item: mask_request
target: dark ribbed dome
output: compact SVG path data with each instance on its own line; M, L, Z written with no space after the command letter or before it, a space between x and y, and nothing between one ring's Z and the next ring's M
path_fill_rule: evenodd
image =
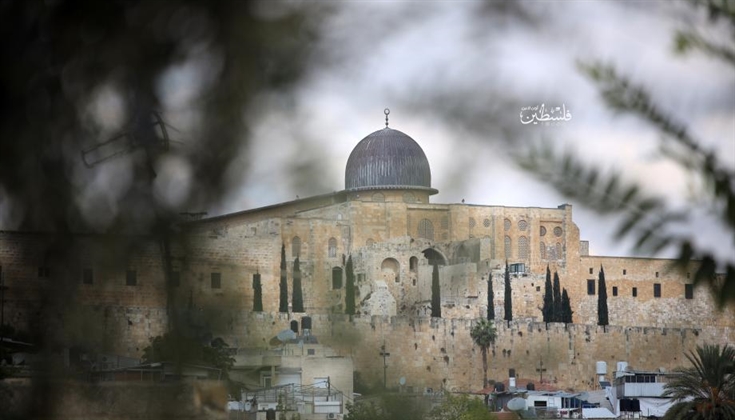
M434 194L438 191L431 188L431 175L428 161L422 149L412 138L400 131L386 127L369 135L359 142L352 152L347 162L345 177L345 187L346 191L385 189L412 189L427 190L430 194Z

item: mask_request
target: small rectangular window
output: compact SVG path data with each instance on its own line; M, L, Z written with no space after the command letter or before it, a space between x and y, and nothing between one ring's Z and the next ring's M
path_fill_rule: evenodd
M613 286L612 289L612 295L614 296L618 296L618 290L617 286Z
M593 279L588 279L587 282L587 289L588 295L595 295L595 280Z
M692 273L688 272L687 273L687 279L691 278L690 277L690 274Z
M170 274L170 281L172 286L174 287L178 287L180 284L180 273L177 271L172 271Z
M653 287L653 291L654 297L659 298L661 297L661 284L658 283L654 283Z
M307 355L315 355L315 349L311 348L312 349L307 349Z
M137 284L137 271L133 270L128 270L126 274L126 285L129 286L136 286Z
M655 277L658 278L659 278L659 272L657 272L659 271L655 272Z
M623 275L626 275L627 274L627 270L625 269L623 269Z
M93 274L93 270L91 268L87 268L83 270L83 283L86 284L93 284L94 278Z
M688 299L693 299L693 285L691 284L685 284L685 298Z
M593 274L593 269L591 266L589 269L589 274Z
M632 297L637 297L637 287L633 287L632 290Z
M211 273L211 288L214 289L220 289L221 287L221 274L219 273Z

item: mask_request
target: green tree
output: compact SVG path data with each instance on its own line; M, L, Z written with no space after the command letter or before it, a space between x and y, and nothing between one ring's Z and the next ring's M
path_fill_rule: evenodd
M450 394L446 394L443 402L438 406L431 410L428 416L428 420L490 420L494 418L481 399L473 398L465 394L454 396Z
M441 303L440 288L439 273L438 264L434 264L433 269L432 275L432 279L431 310L432 317L441 317Z
M300 262L298 257L294 260L293 271L293 281L292 312L304 312L303 295L301 280Z
M492 275L491 271L488 278L487 297L487 320L494 320L495 316L494 299L493 280Z
M561 322L568 323L573 323L573 312L571 308L571 305L569 297L565 288L564 288L562 292L562 317Z
M608 318L608 314L607 295L605 277L604 270L601 264L601 266L598 277L598 325L603 326L609 325Z
M344 420L385 420L387 418L382 409L379 405L371 401L369 402L364 402L354 403L346 402L346 408L349 413L344 416Z
M261 276L258 272L253 275L253 285L254 293L253 312L263 312L262 289Z
M285 251L285 244L282 244L281 255L280 271L279 298L279 312L284 313L288 313L288 297L287 274L287 267Z
M355 315L355 281L354 268L352 259L350 254L347 260L346 267L346 274L345 297L345 313L348 315Z
M543 321L546 323L553 321L553 306L554 308L553 294L551 278L551 274L549 266L547 265L545 285L545 291L543 304L542 311Z
M506 259L505 269L505 273L504 277L505 285L504 290L505 294L504 301L504 320L508 321L512 321L512 295L510 275L509 270L508 262Z
M476 345L480 347L483 366L483 388L488 386L487 371L488 367L487 356L488 350L495 341L497 335L495 327L492 321L489 321L481 318L472 328L470 331L470 335Z
M676 375L664 386L664 396L672 399L676 402L666 413L663 420L724 420L735 419L735 347L729 346L707 345L696 347L696 351L685 354L692 366L675 370Z
M634 252L656 255L665 248L674 249L679 253L674 265L684 272L692 261L697 261L697 267L693 277L694 284L708 284L719 306L735 303L735 262L725 257L720 257L695 242L692 237L679 233L680 229L705 214L713 215L731 238L735 238L735 172L717 152L708 148L686 125L665 111L663 106L654 102L646 88L618 72L614 66L600 62L579 63L579 69L596 83L607 105L613 110L638 116L656 128L661 134L660 155L685 170L699 182L696 202L684 207L671 205L661 198L642 192L638 185L624 182L619 172L609 171L605 174L596 167L590 167L572 152L559 152L551 145L545 145L532 149L518 160L521 166L530 171L568 197L603 215L620 215L621 222L616 233L617 238L631 237L635 239ZM735 66L735 37L730 35L728 43L712 41L694 28L678 31L674 40L676 50L681 53L697 50L725 62L732 70ZM715 0L691 1L696 7L704 8L715 23L725 23L732 35L735 35L735 10L731 2Z
M562 322L562 300L560 284L560 280L557 272L555 270L553 278L553 305L552 322Z

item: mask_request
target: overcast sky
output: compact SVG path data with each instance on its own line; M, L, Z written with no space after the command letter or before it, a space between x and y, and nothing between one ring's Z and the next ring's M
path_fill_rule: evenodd
M319 62L312 63L309 76L294 98L264 98L252 119L257 122L252 145L247 154L250 166L246 173L233 169L233 182L239 185L231 200L211 213L231 212L343 189L345 164L353 147L365 136L384 126L383 108L391 108L390 125L414 138L424 150L431 164L433 186L440 192L431 199L436 203L461 202L486 205L552 207L570 201L514 165L507 152L515 147L502 133L507 128L522 137L539 138L576 151L586 162L622 171L625 176L676 205L691 203L694 180L658 154L659 133L633 116L613 114L602 101L595 86L576 69L577 60L604 60L648 87L662 108L690 126L695 136L735 167L735 71L721 62L698 53L683 56L673 53L674 30L705 20L690 16L685 4L597 1L525 3L525 18L473 2L355 2L342 6L325 22ZM583 239L589 240L592 255L630 255L630 243L620 243L612 237L615 224L576 205L573 212ZM573 118L551 125L524 125L519 121L520 106L565 105ZM719 226L703 218L694 230L704 245L717 248L720 255L735 255L735 245ZM719 36L721 27L704 27L708 35ZM297 167L297 173L282 170Z

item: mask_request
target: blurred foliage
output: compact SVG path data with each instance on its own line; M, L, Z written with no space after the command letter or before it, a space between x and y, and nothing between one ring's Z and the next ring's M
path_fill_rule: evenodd
M448 393L441 405L432 409L428 415L427 419L432 420L492 420L494 417L480 399L472 398L467 395L454 396Z
M694 278L694 284L706 283L710 285L720 307L735 303L735 263L717 258L712 252L699 248L691 238L668 229L675 225L685 225L695 217L693 207L686 209L674 209L661 199L642 192L637 185L624 182L620 174L614 171L606 172L587 165L572 151L558 152L547 145L537 146L518 158L521 166L534 173L541 179L548 181L560 192L602 214L622 215L622 222L617 231L617 238L632 236L636 239L634 251L653 255L670 246L678 250L677 266L683 270L693 259L699 262ZM613 110L637 115L657 128L662 134L661 152L664 156L703 181L705 202L695 204L699 207L706 206L706 213L716 215L735 241L735 171L727 166L716 153L702 146L703 142L695 138L686 125L665 112L652 99L646 88L633 82L611 65L598 62L579 63L580 70L597 84L605 101ZM732 51L706 40L692 31L678 33L675 42L677 51L698 50L726 60L733 65ZM731 42L735 46L735 6L730 2L706 1L693 4L707 6L711 19L727 21L732 32Z
M173 362L179 370L186 364L211 366L222 370L222 379L227 379L229 370L233 367L235 359L230 356L229 345L220 338L216 338L206 344L200 339L185 336L174 332L153 338L150 345L144 349L142 358L145 363L164 362Z
M306 7L290 2L168 0L164 1L119 0L82 2L66 0L6 0L0 2L0 144L0 229L45 232L46 249L18 249L19 254L31 254L56 267L71 267L79 233L106 233L123 252L109 253L110 266L124 267L143 242L160 246L163 272L171 272L171 238L181 210L200 211L214 206L233 188L227 176L234 164L239 171L248 160L234 161L247 150L251 122L260 102L271 96L288 97L307 71L321 20L330 5L310 4ZM225 367L228 363L222 348L198 344L174 333L153 343L147 355L150 360L166 355L182 361L200 359ZM74 308L74 293L79 282L71 269L54 277L54 288L40 289L36 298L46 308L63 307ZM47 418L54 410L54 396L61 393L47 378L39 377L33 380L33 395L40 403L30 405L26 418ZM122 148L125 153L87 169L81 153L115 138L123 140L112 151ZM40 325L29 333L46 356L62 345L63 334ZM51 372L55 366L50 356L38 370ZM169 315L177 314L176 306L169 286ZM71 331L91 331L83 324L63 326ZM219 308L198 308L200 314L216 313ZM150 123L154 114L163 121L157 126ZM172 200L171 190L180 191ZM165 126L168 138L161 133Z
M349 413L344 418L344 420L424 420L426 415L426 408L421 397L413 395L383 394L378 397L354 403L347 403L346 406Z

